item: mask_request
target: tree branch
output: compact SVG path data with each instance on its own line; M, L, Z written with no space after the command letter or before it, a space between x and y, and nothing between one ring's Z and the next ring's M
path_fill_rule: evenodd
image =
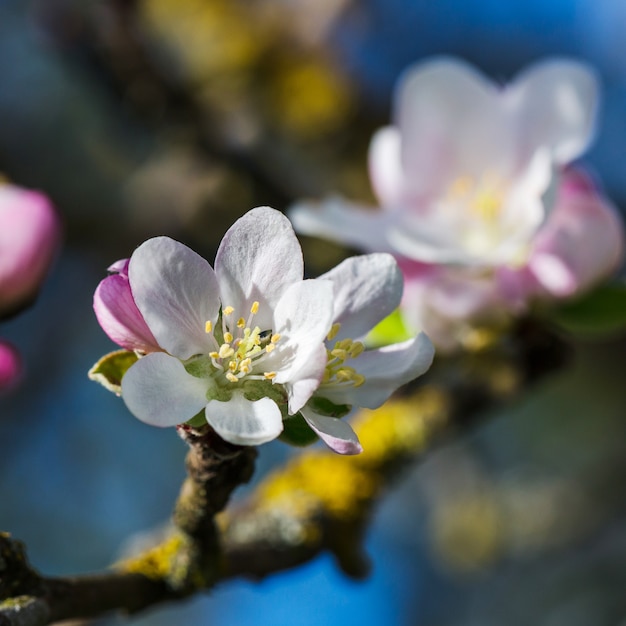
M361 542L375 505L403 469L430 449L443 435L471 425L477 417L524 392L534 382L563 364L567 352L559 339L529 323L488 349L438 363L426 381L412 390L408 396L391 401L376 411L362 411L353 424L362 442L365 453L349 458L318 450L305 452L264 480L242 506L218 516L234 488L251 477L256 450L223 443L209 427L199 430L179 427L179 432L190 446L187 464L189 474L175 508L174 519L177 527L165 541L134 558L118 564L114 570L101 575L59 579L42 578L27 563L20 543L0 534L0 599L11 598L0 606L0 626L41 626L59 620L92 617L114 610L133 612L164 601L183 598L223 580L241 576L256 579L305 563L323 551L331 552L346 575L359 578L367 573L368 563ZM15 604L24 603L16 613Z

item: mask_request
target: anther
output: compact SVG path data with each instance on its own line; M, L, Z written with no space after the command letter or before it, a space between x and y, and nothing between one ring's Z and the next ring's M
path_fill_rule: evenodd
M233 336L230 332L226 332L225 334L224 332L224 340L225 342L230 344L233 340Z
M219 353L218 354L219 358L227 358L233 355L234 351L232 347L229 344L225 343L220 347Z
M245 326L245 321L243 317L240 317L237 322L236 324L238 328L244 328Z
M234 308L231 306L227 306L223 308L223 312L222 310L224 316L228 316L232 314L234 312Z
M275 372L265 372L264 374L264 378L268 380L272 380L276 377L277 373Z
M356 358L358 356L364 351L365 347L363 343L359 342L354 342L350 349L349 350L350 355L352 358Z
M226 378L231 382L235 383L239 381L239 379L233 373L229 372L228 371L225 375Z
M259 303L258 301L254 301L251 307L250 311L253 315L254 314L258 313L259 307Z
M338 333L340 329L341 324L339 323L334 323L331 328L327 336L327 338L329 341L333 339Z
M212 321L208 320L205 324L205 333L209 334L210 333L212 332Z
M271 337L270 342L273 344L275 344L280 340L281 336L280 334L273 334Z

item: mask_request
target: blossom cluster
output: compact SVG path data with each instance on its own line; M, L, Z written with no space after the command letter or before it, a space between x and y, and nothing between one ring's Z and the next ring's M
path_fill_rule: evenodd
M536 301L554 301L579 295L615 270L622 258L624 245L621 222L615 209L584 172L574 169L570 163L584 152L593 138L598 96L595 75L585 65L565 60L545 61L530 67L507 86L495 85L466 63L451 58L436 58L409 69L400 82L396 99L395 124L378 131L371 141L369 159L371 183L382 210L377 212L336 197L317 206L301 202L289 213L298 231L326 237L370 251L388 251L396 257L406 280L401 312L410 327L424 329L440 348L457 348L474 325L498 323L524 312Z
M353 406L377 408L400 386L427 371L433 357L433 346L423 332L408 341L377 349L367 350L360 339L400 304L403 288L402 275L392 255L377 253L351 258L317 279L305 279L301 248L288 218L268 206L250 210L227 231L217 252L214 266L183 244L167 237L152 238L138 247L129 258L111 265L111 274L100 283L94 297L94 309L101 327L116 344L141 356L122 377L121 395L130 411L142 421L156 426L207 423L224 439L234 444L257 445L277 438L283 430L285 421L300 418L333 450L349 455L362 451L356 435L343 417Z
M11 184L0 182L0 321L18 313L32 302L49 270L60 243L61 235L60 221L48 198L39 192L27 190ZM14 386L21 376L22 365L19 353L15 347L5 340L0 339L0 391Z

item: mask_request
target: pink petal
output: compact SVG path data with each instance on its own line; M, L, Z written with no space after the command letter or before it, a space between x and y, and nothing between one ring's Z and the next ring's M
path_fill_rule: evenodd
M555 207L548 221L538 234L528 263L528 267L540 285L549 293L557 297L568 297L585 290L612 273L619 265L623 257L624 249L623 225L616 210L609 201L594 190L591 183L576 172L567 172L564 178Z
M100 282L95 292L93 305L96 316L102 328L113 342L128 350L137 350L148 353L161 350L157 342L137 307L132 294L127 274L116 274L106 278ZM110 267L120 267L119 262Z
M363 449L356 434L350 425L345 421L336 418L319 415L305 407L300 411L308 424L312 429L329 448L335 452L346 455L353 455L360 454Z

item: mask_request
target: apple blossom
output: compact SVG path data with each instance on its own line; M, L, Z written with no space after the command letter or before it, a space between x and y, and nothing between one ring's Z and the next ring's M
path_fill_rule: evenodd
M106 334L121 346L136 351L140 357L122 377L121 394L129 410L139 419L155 426L171 426L203 419L224 439L234 444L255 445L269 441L282 434L283 420L301 414L319 436L337 452L354 453L361 450L350 426L319 410L319 398L362 406L382 403L397 387L425 371L432 358L432 349L425 338L378 353L355 355L363 374L349 368L336 369L335 357L325 344L328 336L338 332L338 324L362 334L383 318L401 297L402 283L395 261L388 255L373 255L356 258L319 279L304 280L302 252L288 218L267 206L250 210L229 229L218 248L214 270L207 261L181 243L166 237L152 238L138 247L129 259L110 266L114 274L101 282L94 295L94 310ZM359 393L333 392L335 382L342 388L363 387Z
M622 256L623 240L616 212L592 185L580 182L582 177L565 166L585 151L593 136L597 98L595 74L579 63L559 59L540 63L524 71L509 85L497 86L460 60L441 58L416 65L403 76L396 95L396 124L378 131L371 142L369 158L371 182L383 211L373 211L335 197L317 207L302 202L289 212L297 231L320 235L370 251L392 252L404 271L406 283L402 312L408 321L425 331L440 345L454 346L461 327L521 313L534 299L570 297L584 291L614 270Z
M0 318L14 314L30 302L35 296L50 267L59 246L61 237L61 229L58 217L47 197L39 192L27 190L11 184L0 183Z

